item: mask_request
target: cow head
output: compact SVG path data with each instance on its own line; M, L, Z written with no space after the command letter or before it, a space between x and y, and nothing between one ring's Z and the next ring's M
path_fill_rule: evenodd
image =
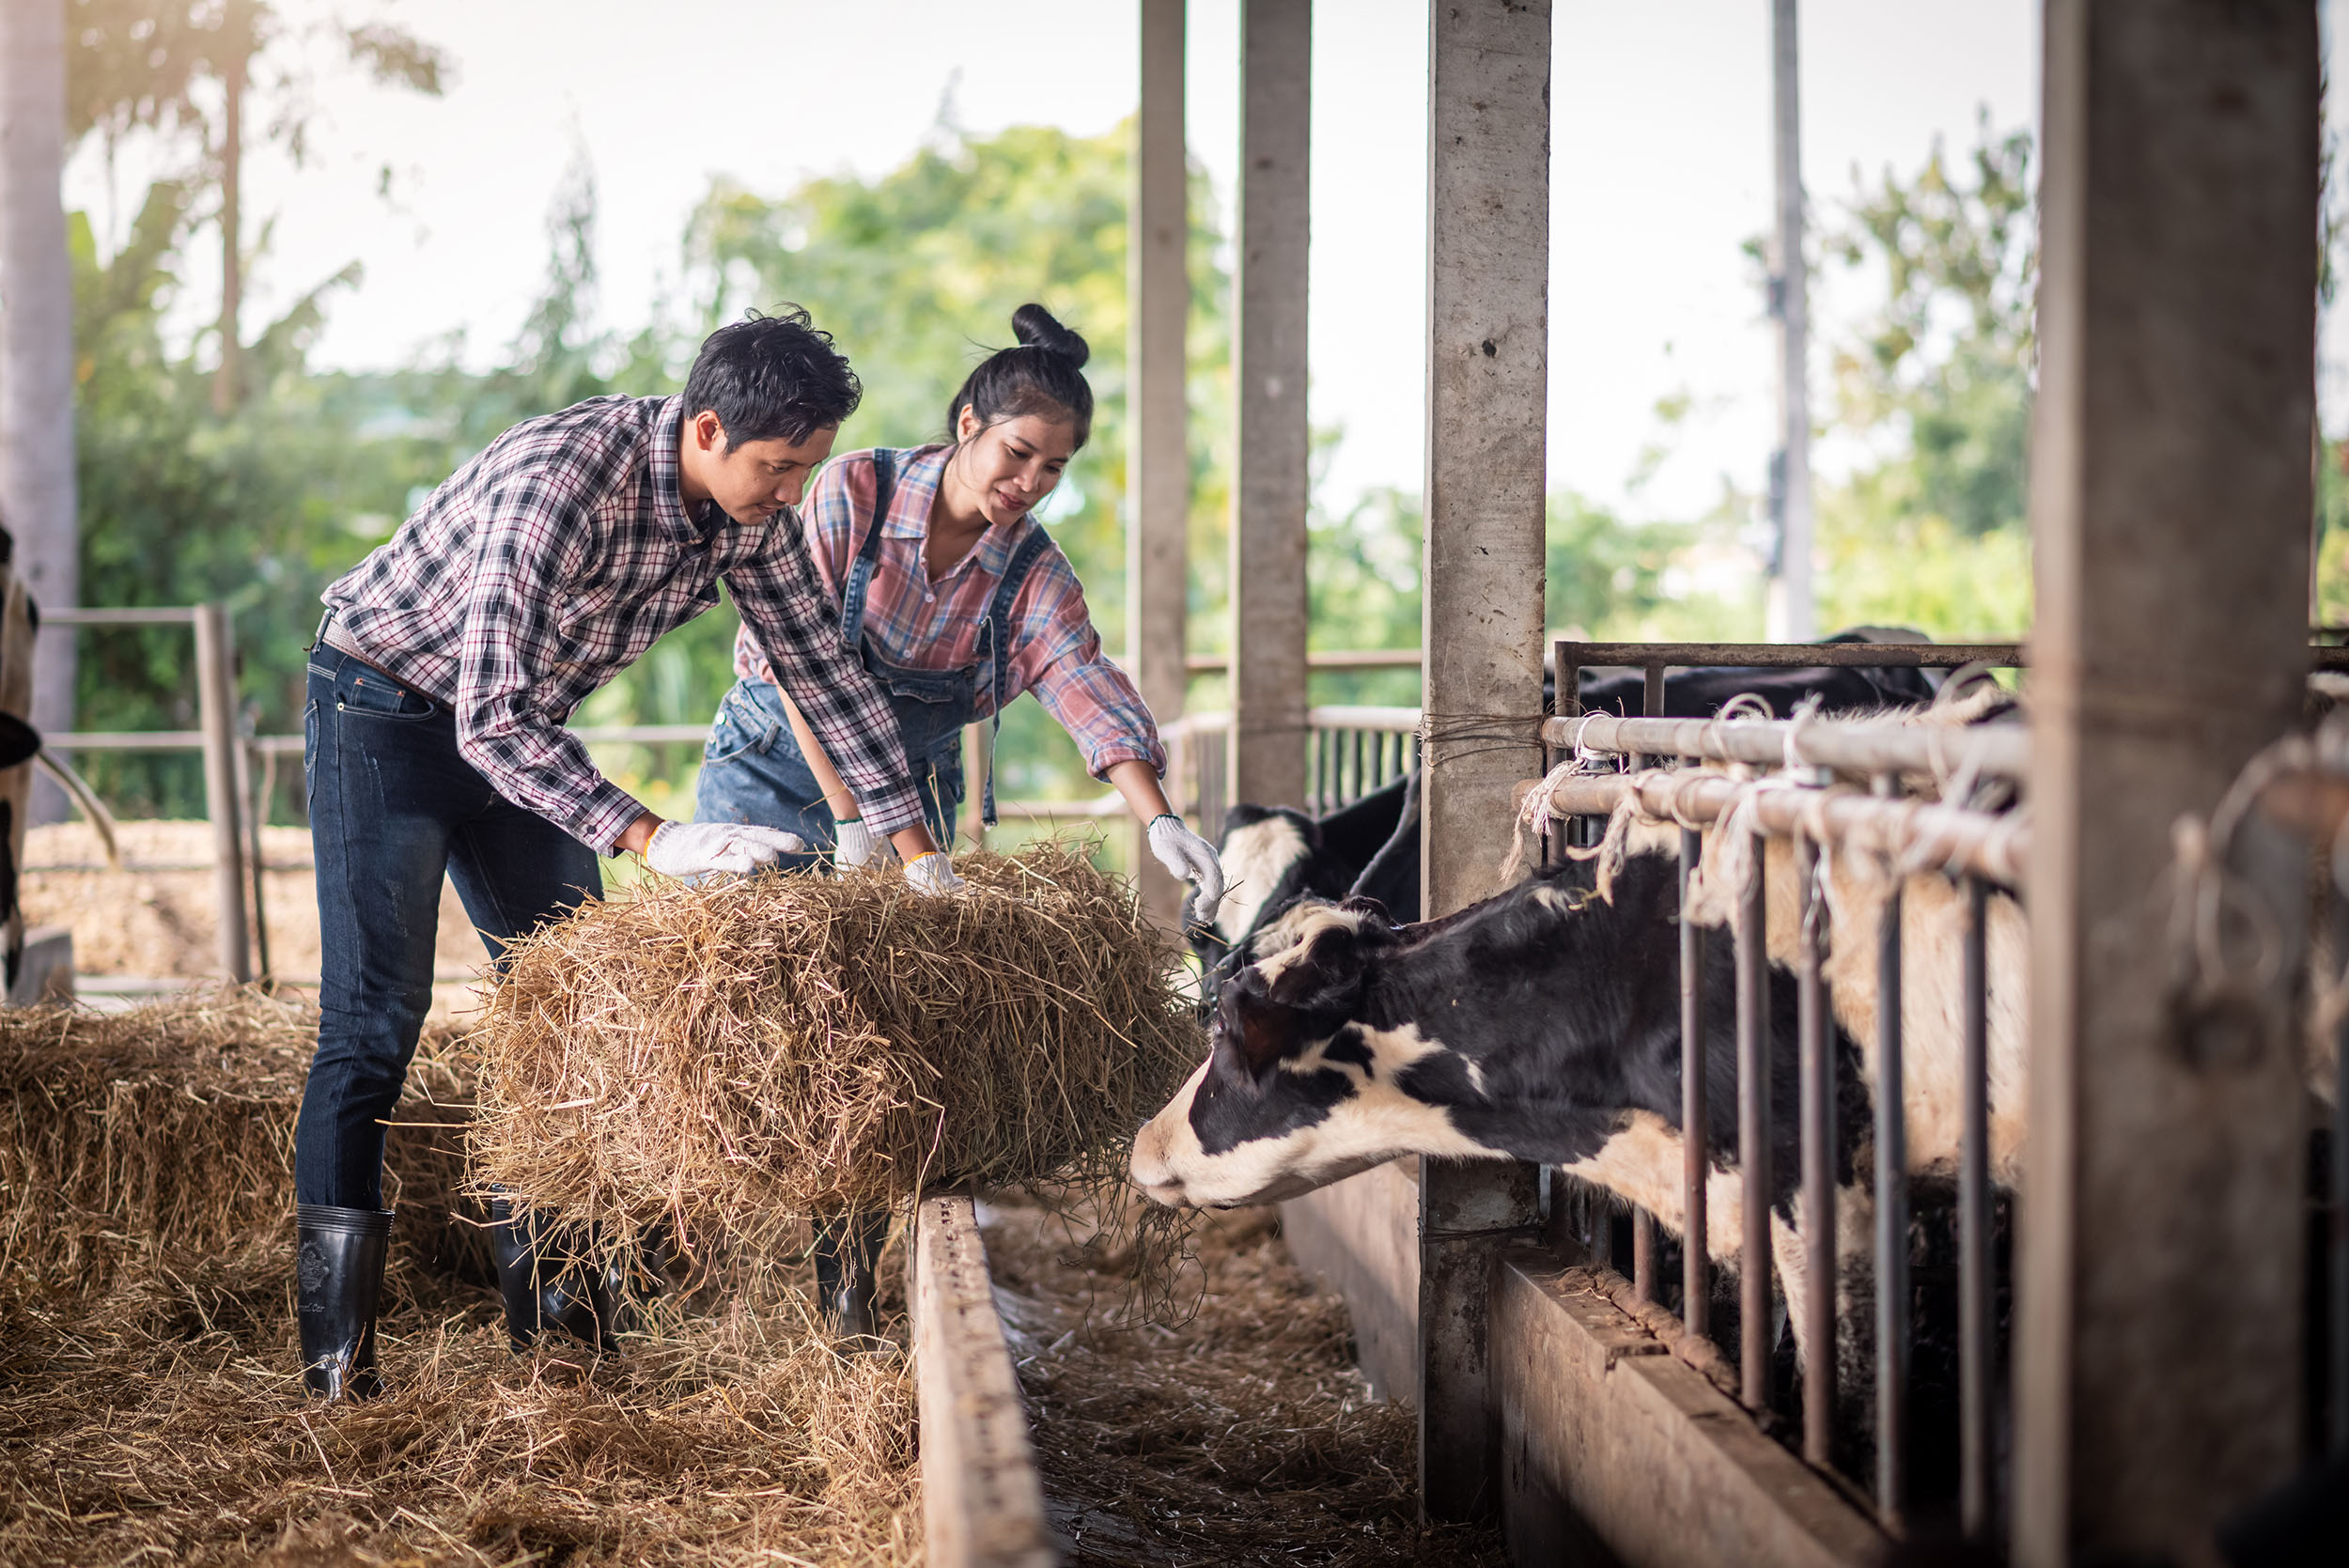
M1257 935L1254 958L1223 986L1215 1004L1209 1057L1172 1100L1138 1135L1132 1158L1133 1178L1156 1200L1166 1204L1225 1207L1294 1197L1407 1153L1493 1155L1456 1133L1444 1108L1410 1093L1415 1066L1445 1050L1410 1023L1382 1029L1363 1008L1377 966L1405 941L1375 902L1356 899L1342 905L1315 902L1297 905Z

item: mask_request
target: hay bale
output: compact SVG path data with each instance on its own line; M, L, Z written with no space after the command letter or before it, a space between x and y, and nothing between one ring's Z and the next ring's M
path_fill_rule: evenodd
M256 1236L290 1237L292 1226L291 1138L319 1020L315 1007L226 986L110 1014L71 1007L0 1009L0 1271L26 1274L50 1286L86 1291L102 1286L124 1265L239 1249ZM449 1223L462 1181L460 1128L473 1098L461 1065L444 1035L420 1049L387 1151L386 1198L402 1209L401 1244L452 1267L482 1250L470 1227Z
M869 868L838 877L772 873L698 889L666 881L584 909L520 944L476 1032L480 1115L470 1137L474 1174L614 1236L632 1237L659 1219L675 1226L692 1248L712 1240L753 1253L774 1248L797 1219L843 1208L892 1206L927 1187L1122 1179L1130 1137L1204 1055L1197 1024L1176 993L1174 946L1140 914L1128 886L1094 868L1079 846L1042 843L1011 857L975 853L959 865L970 893L945 901L912 894L894 869Z

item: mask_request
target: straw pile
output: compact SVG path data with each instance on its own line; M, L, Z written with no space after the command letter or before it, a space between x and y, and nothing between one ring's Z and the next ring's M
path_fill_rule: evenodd
M101 1289L121 1267L151 1267L178 1256L220 1253L260 1235L289 1236L292 1223L291 1149L293 1129L317 1027L316 1010L243 989L205 990L116 1015L64 1008L0 1009L0 1270L60 1288ZM470 1087L445 1033L421 1046L387 1148L386 1198L401 1208L400 1240L440 1268L482 1255L471 1227L450 1224L451 1203L460 1186L460 1128L470 1115Z
M925 1187L1121 1180L1131 1137L1205 1055L1197 1026L1175 994L1173 944L1140 915L1128 887L1092 867L1080 846L1042 843L1011 857L975 854L958 865L971 892L941 901L913 894L894 871L872 868L837 877L773 873L698 889L667 882L581 911L518 946L478 1032L480 1116L471 1140L474 1179L503 1186L621 1246L661 1220L698 1256L712 1243L744 1257L775 1251L805 1216L898 1203Z
M388 1182L400 1210L379 1327L389 1398L327 1408L302 1398L292 1290L290 1137L317 1015L247 992L224 991L109 1016L62 1009L0 1010L0 1563L39 1565L139 1560L301 1564L898 1563L918 1556L910 1383L901 1356L840 1358L808 1327L803 1298L790 1294L708 1317L663 1312L659 1337L631 1337L625 1357L586 1366L568 1341L516 1358L457 1192L467 1084L443 1039L426 1043L391 1134ZM898 1271L883 1268L885 1308Z

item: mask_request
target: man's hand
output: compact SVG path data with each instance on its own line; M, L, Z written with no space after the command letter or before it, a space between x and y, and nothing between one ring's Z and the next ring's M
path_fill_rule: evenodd
M1180 818L1170 813L1157 816L1148 824L1148 843L1153 853L1169 873L1179 879L1194 883L1197 890L1191 904L1190 918L1202 924L1211 924L1225 890L1224 875L1216 849L1184 825Z
M842 867L860 867L871 861L878 849L878 840L859 816L837 819L834 857L835 864Z
M934 851L917 856L905 865L905 874L909 883L917 893L933 896L950 895L963 891L967 885L954 871L950 857L942 851Z
M664 821L652 833L644 854L652 869L673 877L685 877L722 873L746 873L776 862L783 855L803 851L805 843L795 834L757 825Z

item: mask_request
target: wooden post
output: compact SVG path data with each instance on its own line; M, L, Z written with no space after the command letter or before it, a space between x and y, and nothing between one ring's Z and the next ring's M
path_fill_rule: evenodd
M79 553L73 398L72 283L60 187L65 150L67 0L9 0L0 7L0 516L15 537L14 572L42 612L65 609L77 603ZM38 633L30 722L46 734L73 729L76 644L71 628L51 624ZM44 780L35 780L31 801L35 821L61 820L68 813L63 793Z
M2020 1204L2013 1559L2027 1568L2124 1558L2207 1560L2212 1523L2293 1473L2302 1427L2305 1111L2279 1009L2256 1010L2232 1029L2186 1009L2169 931L2170 831L2182 812L2208 813L2248 757L2297 717L2304 674L2318 174L2318 26L2309 0L2047 0L2039 380L2031 491L2038 612L2033 651L2030 1157Z
M1237 339L1235 349L1236 468L1231 541L1232 660L1229 799L1236 802L1304 805L1308 693L1307 508L1308 504L1307 341L1311 0L1242 0L1241 164L1237 248Z
M209 601L196 607L194 624L197 681L208 813L213 830L219 958L225 977L241 985L253 979L243 871L243 847L237 759L237 703L231 624L225 604Z
M1772 0L1775 220L1768 306L1778 324L1780 433L1769 489L1779 558L1769 586L1766 632L1773 640L1807 642L1817 636L1813 587L1812 490L1809 458L1807 259L1804 249L1805 216L1800 158L1797 0Z
M1190 497L1187 417L1188 209L1185 103L1186 0L1141 0L1140 96L1133 194L1129 210L1129 255L1128 593L1128 657L1140 693L1161 726L1182 716L1186 696L1187 532ZM1184 889L1147 851L1143 825L1134 823L1132 861L1144 909L1169 924L1178 918ZM1193 825L1212 838L1221 824L1200 821ZM1169 787L1174 809L1182 810L1179 787Z
M1510 844L1513 784L1539 771L1545 532L1550 14L1547 0L1439 0L1430 7L1430 316L1423 618L1425 913L1439 918L1491 894ZM1538 1212L1535 1166L1424 1162L1422 1173L1420 1396L1422 1506L1432 1519L1488 1514L1499 1505L1497 1425L1488 1388L1486 1309L1497 1250L1509 1238L1530 1234ZM1485 716L1523 715L1523 724Z

